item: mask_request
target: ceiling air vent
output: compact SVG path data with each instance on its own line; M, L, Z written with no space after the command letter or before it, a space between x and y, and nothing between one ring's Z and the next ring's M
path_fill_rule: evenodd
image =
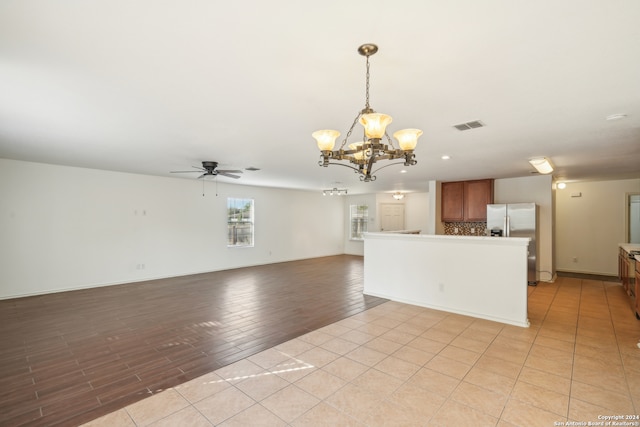
M473 121L456 125L452 126L454 127L460 131L463 131L478 128L486 126L480 121L478 120L474 121Z

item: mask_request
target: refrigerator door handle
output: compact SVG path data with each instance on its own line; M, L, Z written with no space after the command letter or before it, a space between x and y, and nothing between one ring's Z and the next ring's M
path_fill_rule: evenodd
M510 219L508 215L506 216L505 217L505 235L506 237L510 237Z

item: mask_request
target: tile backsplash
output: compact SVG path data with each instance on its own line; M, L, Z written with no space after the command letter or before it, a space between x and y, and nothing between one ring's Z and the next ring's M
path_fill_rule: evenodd
M463 235L470 236L474 235L481 236L486 236L486 222L444 222L445 230L445 235Z

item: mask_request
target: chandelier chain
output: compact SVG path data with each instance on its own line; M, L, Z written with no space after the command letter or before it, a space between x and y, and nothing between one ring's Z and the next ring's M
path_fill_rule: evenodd
M370 109L370 98L369 94L370 84L370 67L369 56L367 56L366 59L366 90L365 105L365 109L368 110Z
M343 149L352 132L363 112L371 112L370 103L370 97L369 93L370 85L370 65L369 56L371 55L366 55L366 81L365 90L366 88L365 97L365 109L356 116L353 122L341 144L340 149ZM388 136L387 134L387 138L391 142Z
M361 113L358 113L358 114L355 118L351 126L341 144L340 149L343 149L347 141L351 135L354 128L358 122L359 119L361 115Z

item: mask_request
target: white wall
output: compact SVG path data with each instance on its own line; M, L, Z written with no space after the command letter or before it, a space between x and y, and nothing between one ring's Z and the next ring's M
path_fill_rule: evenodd
M524 327L530 326L527 316L527 253L528 239L515 238L427 235L404 235L380 233L368 233L365 237L364 280L364 293L393 300ZM390 268L389 258L396 254L402 254L402 268ZM460 254L466 254L462 263Z
M503 179L495 179L494 184L494 203L513 203L532 202L538 204L538 239L537 246L538 268L538 280L550 282L555 274L554 255L554 234L553 219L555 210L552 188L552 175L539 175L537 176Z
M6 298L188 274L315 257L342 254L344 250L344 213L340 198L326 198L319 193L218 183L218 197L215 183L207 182L203 198L201 182L194 180L129 174L0 159L0 298ZM226 248L226 200L227 196L255 198L255 248Z
M368 231L373 232L380 231L381 227L380 218L381 204L386 203L404 204L405 208L405 229L420 230L425 234L429 226L429 207L428 193L407 193L403 199L399 200L395 200L390 193L379 193L375 194L351 195L344 198L345 226L345 236L344 245L346 254L359 255L364 256L364 245L363 241L353 240L349 240L349 206L355 204L363 204L369 206L369 227Z
M341 196L343 204L344 218L343 217L344 231L343 241L344 245L344 253L354 255L364 256L364 244L362 240L349 240L350 228L350 222L349 213L350 205L365 205L369 207L369 218L368 231L379 231L379 226L377 220L377 211L376 194L368 194Z
M626 193L640 192L640 179L630 179L626 180L617 180L567 183L566 189L555 191L556 205L556 228L557 270L564 271L608 275L617 275L617 258L618 244L625 243L625 215ZM576 193L580 193L581 197L570 197Z
M410 230L421 230L421 234L427 234L429 229L429 195L428 191L423 193L408 193L404 199L405 203L405 229Z
M429 191L427 195L428 199L428 216L427 214L428 222L426 232L423 234L441 235L445 235L444 224L441 218L441 182L433 180L434 181L429 181Z

